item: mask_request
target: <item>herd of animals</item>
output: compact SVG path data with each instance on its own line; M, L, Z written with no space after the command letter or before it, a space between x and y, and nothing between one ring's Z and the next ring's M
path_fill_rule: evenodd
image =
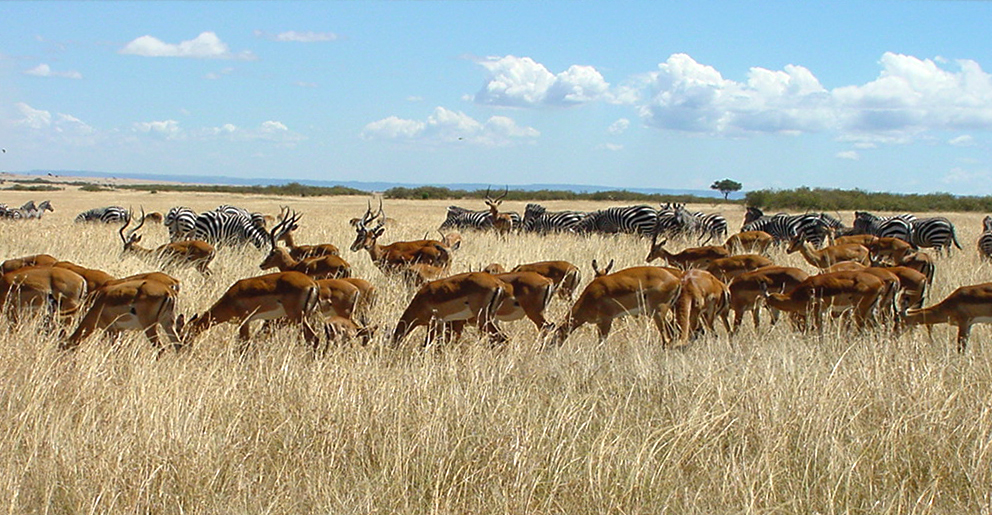
M499 323L526 318L534 323L545 346L562 345L573 331L587 323L596 326L601 341L606 339L615 318L640 314L651 317L666 345L681 345L721 323L729 334L736 334L748 313L757 328L762 307L770 312L773 324L784 311L799 331L822 331L825 315L843 316L860 331L891 326L898 332L909 326L947 323L958 326L957 349L964 352L973 323L992 322L992 283L960 287L939 303L923 308L937 266L929 248L938 256L960 247L953 224L944 217L919 218L908 214L884 218L857 211L851 228L827 213L767 215L749 206L740 232L727 237L727 220L718 213L689 212L681 205L615 207L592 212L548 211L538 204L527 204L524 215L499 211L504 196L486 195L487 210L474 211L451 205L439 230L441 238L379 244L387 225L381 199L376 212L370 203L362 217L350 220L357 234L350 250L365 250L382 273L399 275L417 288L388 340L395 346L421 325L428 327L426 341L457 339L468 324L495 345L508 340ZM44 254L11 258L0 264L0 304L14 323L26 310L43 311L48 321L79 319L74 331L60 334L61 348L74 349L95 331L142 330L160 352L168 347L160 342L159 327L177 352L216 324L237 322L242 343L250 341L250 321L296 326L316 351L330 342L358 338L367 342L376 328L367 325L377 289L368 280L352 277L351 268L334 244L298 245L293 236L302 217L286 206L275 217L227 205L202 213L176 206L163 215L110 206L79 213L75 221L117 224L123 250L164 266L191 266L207 277L218 246L243 245L268 250L259 268L276 272L237 280L207 311L187 319L175 310L180 281L161 271L120 278ZM517 231L544 233L635 233L651 238L646 265L612 271L613 261L603 267L593 260L594 276L580 292L580 268L564 260L522 264L507 272L499 263L468 273L448 274L462 235L452 229L490 231L502 237ZM773 244L801 254L817 273L774 263L767 255ZM140 231L150 221L167 227L171 242L154 248L142 248ZM33 201L16 210L1 206L3 218L32 219L53 208L48 200L36 206ZM571 301L578 294L562 323L552 323L544 315L554 295ZM992 217L986 216L977 249L992 258ZM696 244L675 253L665 247L675 237ZM313 328L319 318L323 335ZM649 265L660 258L664 266Z

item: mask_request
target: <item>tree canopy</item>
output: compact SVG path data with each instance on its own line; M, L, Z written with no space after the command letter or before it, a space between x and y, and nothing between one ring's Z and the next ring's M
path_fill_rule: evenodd
M716 181L710 186L711 189L720 191L724 195L724 199L727 200L730 193L738 191L742 189L742 183L729 179L725 179Z

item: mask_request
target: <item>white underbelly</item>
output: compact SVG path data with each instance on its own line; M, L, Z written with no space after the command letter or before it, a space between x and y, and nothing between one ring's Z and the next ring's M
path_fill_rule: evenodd
M438 319L447 322L451 321L466 320L477 315L469 308L468 304L463 304L461 308L457 311L445 314L443 316L435 310L433 314Z
M248 321L261 320L268 320L281 318L286 316L287 312L282 304L277 304L275 308L268 310L260 310L251 315Z

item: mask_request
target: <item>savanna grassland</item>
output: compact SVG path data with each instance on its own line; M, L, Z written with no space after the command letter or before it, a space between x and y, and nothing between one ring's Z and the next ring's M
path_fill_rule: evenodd
M298 243L336 243L358 277L369 279L380 289L372 320L380 331L368 346L338 346L316 360L293 330L255 339L247 356L236 353L234 325L211 328L187 353L157 358L142 333L127 334L117 343L95 334L71 354L57 351L58 335L45 333L37 319L0 333L0 507L10 513L653 513L987 513L992 502L992 350L989 327L977 326L964 356L954 352L952 328L937 327L932 342L922 329L895 338L885 331L857 335L831 324L823 337L797 334L785 323L753 329L749 321L733 341L721 330L681 350L665 350L652 323L642 317L623 320L602 346L589 326L576 331L561 348L541 351L534 326L525 320L503 326L512 336L506 348L494 349L476 340L473 330L459 343L437 350L421 351L422 328L396 350L383 344L413 292L373 267L367 254L347 251L355 233L347 221L365 211L366 197L274 197L203 193L83 192L73 189L57 192L4 192L0 201L16 207L28 200L50 198L56 210L39 221L0 222L0 259L42 252L121 276L157 269L157 265L122 255L116 226L72 224L78 211L114 204L160 211L182 204L201 212L226 203L274 214L285 204L303 213ZM592 275L590 259L616 260L616 268L643 264L649 242L635 237L517 236L504 242L489 234L466 233L453 272L496 262L507 264L562 258L581 266L584 286ZM207 279L192 270L172 271L183 282L178 311L188 314L204 310L236 280L259 274L262 251L221 250ZM992 268L974 250L983 214L949 214L964 249L940 260L928 306L961 285L992 281ZM383 241L421 238L442 222L447 201L386 200L386 215L395 219ZM735 229L744 215L741 206L698 205L692 208L723 212ZM151 246L167 242L166 228L146 223L142 244ZM549 209L592 209L608 205L588 202L546 202ZM798 256L773 251L774 261L811 270ZM556 298L550 319L560 321L567 305ZM523 203L506 202L503 209L523 211ZM480 210L481 201L456 202Z

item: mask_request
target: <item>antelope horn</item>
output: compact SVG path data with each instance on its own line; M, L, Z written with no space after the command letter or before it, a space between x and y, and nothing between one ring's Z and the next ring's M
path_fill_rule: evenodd
M504 198L508 195L508 185L506 185L504 194L494 200L496 200L498 201L503 199Z

